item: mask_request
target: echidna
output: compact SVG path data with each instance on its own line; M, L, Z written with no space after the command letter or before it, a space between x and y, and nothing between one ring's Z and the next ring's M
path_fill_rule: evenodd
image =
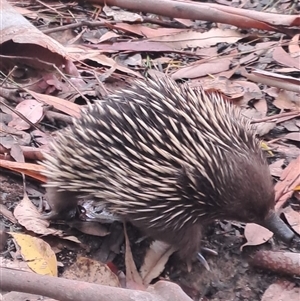
M255 136L255 130L237 107L224 100L219 93L206 94L201 88L194 90L187 85L180 85L168 78L145 81L136 81L130 88L121 90L83 111L80 119L75 119L74 124L58 136L53 145L53 154L47 155L43 163L48 181L46 185L50 196L49 202L52 209L51 218L75 208L79 199L88 196L105 205L106 209L138 227L154 239L162 240L175 246L183 257L194 256L199 248L201 237L201 226L218 218L245 222L255 222L266 226L278 234L284 241L289 242L293 237L293 233L274 213L274 190L268 166Z

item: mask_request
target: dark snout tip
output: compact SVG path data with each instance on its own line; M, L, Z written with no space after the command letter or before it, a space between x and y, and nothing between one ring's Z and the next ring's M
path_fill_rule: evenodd
M276 237L287 244L291 244L295 236L295 233L289 228L287 224L285 224L281 218L273 211L267 216L267 218L259 225L263 226L269 230L273 232Z

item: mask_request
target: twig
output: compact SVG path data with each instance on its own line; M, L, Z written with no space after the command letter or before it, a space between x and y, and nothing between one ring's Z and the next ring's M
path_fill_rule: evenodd
M16 291L46 296L52 298L62 301L100 301L116 301L114 300L123 301L192 301L181 289L178 285L170 282L162 281L157 282L154 286L149 287L147 291L142 291L119 288L73 280L49 276L40 275L23 271L5 268L1 268L0 286L1 290L8 291Z
M121 7L129 10L147 13L152 13L173 18L191 19L230 24L242 28L254 28L264 30L283 32L292 36L295 32L284 27L300 26L300 19L298 15L285 15L253 11L246 9L242 9L224 6L224 5L194 2L190 1L160 0L145 1L135 0L89 0L89 2Z

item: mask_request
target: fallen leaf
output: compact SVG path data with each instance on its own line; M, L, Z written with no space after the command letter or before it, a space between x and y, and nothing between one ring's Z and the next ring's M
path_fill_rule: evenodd
M30 163L16 162L5 160L0 159L0 167L2 168L6 168L12 170L16 172L22 173L38 180L45 183L46 181L46 177L42 176L40 172L44 169L41 165Z
M104 13L105 11L106 16L111 17L116 21L120 21L137 22L142 22L143 19L139 14L127 11L125 11L121 9L113 9L110 7L106 5L103 8Z
M282 47L275 47L273 53L273 59L279 63L285 66L291 67L300 70L300 68L299 59L291 57L287 52L286 53Z
M208 62L204 61L206 60L201 60L194 63L186 67L184 67L175 72L170 76L175 80L185 78L195 78L207 75L208 74L216 74L218 73L229 69L231 62L229 59L225 58L221 58Z
M276 177L280 177L283 171L283 167L285 159L282 159L278 160L269 165L269 167L271 175Z
M49 223L50 225L49 221L40 218L41 216L37 209L32 203L29 199L26 193L24 193L24 197L23 198L20 202L15 208L14 211L14 215L18 221L20 225L24 226L27 230L31 231L37 234L44 235L48 235L53 234L51 235L63 236L63 231L49 228L48 229Z
M234 43L246 36L236 30L228 29L213 28L208 31L202 32L194 30L189 30L178 32L176 33L150 39L148 40L156 42L161 42L170 46L175 49L182 50L180 49L195 48L203 48L216 45L216 44L224 42L225 43Z
M76 117L80 117L81 107L81 106L71 102L54 96L37 93L33 91L27 90L29 89L23 89L27 92L34 98L47 104L54 107L54 108L71 116Z
M41 275L57 276L57 262L55 254L52 250L49 244L39 238L24 234L11 232L7 232L12 235L21 250L21 254L24 260L33 271Z
M275 209L278 210L283 206L288 199L292 196L294 192L296 187L300 185L300 171L299 167L300 165L300 154L296 159L291 161L287 167L284 170L280 178L280 181L277 182L274 189L275 189L275 200L276 202Z
M141 277L137 270L136 265L134 261L128 237L125 222L124 224L125 245L126 248L125 253L125 257L126 277L126 288L133 289L137 289L142 290L146 288L143 284L142 278Z
M140 269L140 273L143 280L144 285L147 286L151 283L152 280L156 278L162 273L169 258L176 250L171 246L161 241L155 240L150 246L146 253L143 265Z
M240 247L240 251L241 250L246 246L255 246L260 245L266 242L271 238L273 237L273 233L267 229L259 225L252 223L247 223L244 231L244 235L247 240L247 242Z
M285 139L294 140L292 141L300 142L300 132L292 132L294 133L289 133L284 136Z
M268 288L263 295L261 301L280 301L284 300L289 301L299 301L300 292L300 288L299 287L295 287L295 284L291 282L287 281L277 281L277 282L269 286Z
M83 257L79 257L74 264L67 268L63 273L63 277L68 279L77 280L104 285L115 287L121 287L117 276L109 269L107 265L95 260L89 258Z
M37 124L43 117L43 104L44 103L38 102L34 99L26 99L20 103L16 106L15 110L22 114L25 117L34 124ZM14 113L12 113L13 119L14 120L10 121L8 125L18 130L26 130L30 128L31 126L29 123Z
M283 212L289 224L295 232L299 234L300 236L300 215L299 211L297 211L293 210L290 206L284 209Z

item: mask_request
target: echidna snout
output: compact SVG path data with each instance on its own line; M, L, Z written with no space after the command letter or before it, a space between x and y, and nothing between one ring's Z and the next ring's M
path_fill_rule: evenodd
M241 110L225 101L219 93L207 94L201 88L193 90L186 85L180 86L169 78L145 81L136 81L130 88L121 90L83 111L81 118L74 120L74 124L58 136L53 146L53 155L45 155L46 159L43 164L48 181L46 185L50 191L49 203L52 208L52 217L60 213L64 214L76 206L76 200L88 196L104 204L108 210L131 222L153 238L163 240L177 247L183 256L191 256L199 248L202 225L216 219L232 219L246 222L253 221L262 223L272 210L274 205L274 193L271 176L258 142L255 137L255 130L241 114ZM291 234L286 226L287 234L282 234L290 239Z

